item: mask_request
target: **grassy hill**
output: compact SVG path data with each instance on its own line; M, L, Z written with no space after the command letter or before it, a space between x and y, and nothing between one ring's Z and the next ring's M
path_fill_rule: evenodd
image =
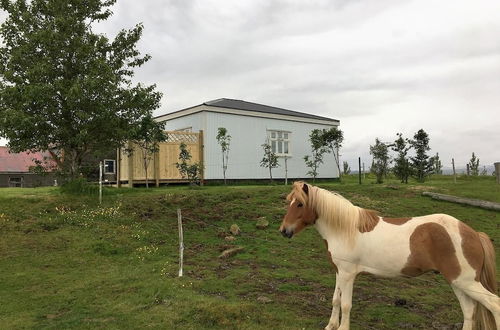
M64 328L87 329L101 328L110 329L321 329L328 323L335 280L324 244L315 230L311 228L290 240L283 238L277 230L285 211L285 197L291 186L252 186L204 187L195 189L187 187L170 187L154 189L110 189L105 192L103 205L99 207L96 196L64 194L55 188L21 189L0 189L0 329L60 329ZM451 289L440 275L428 274L414 279L383 279L361 274L355 283L352 314L352 329L446 328L462 321L459 305ZM420 194L425 190L500 202L500 189L493 177L461 178L454 185L451 177L442 176L422 185L414 183L402 185L390 180L388 184L376 185L369 179L359 186L356 177L348 177L341 183L320 183L321 187L339 192L358 206L379 210L384 215L393 217L437 213L447 213L490 235L497 249L497 269L500 264L500 213L433 200ZM185 239L185 276L178 279L178 253L177 208L182 209ZM245 250L225 260L218 257L222 250L239 245ZM243 230L234 242L226 242L225 237L234 222ZM256 221L263 216L271 223L268 229L256 229Z

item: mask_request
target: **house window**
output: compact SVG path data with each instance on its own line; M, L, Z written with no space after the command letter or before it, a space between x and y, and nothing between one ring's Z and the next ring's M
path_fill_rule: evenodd
M9 180L9 187L23 187L23 177L10 177Z
M270 130L268 132L269 142L271 146L273 152L279 156L285 156L290 155L290 137L291 133L287 131Z
M115 174L115 160L104 160L104 174Z

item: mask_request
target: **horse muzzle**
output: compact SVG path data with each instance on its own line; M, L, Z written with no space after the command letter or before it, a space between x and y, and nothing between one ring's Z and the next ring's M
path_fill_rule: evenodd
M285 237L289 238L293 238L292 237L294 233L293 230L289 230L284 228L281 231L280 229L281 234Z

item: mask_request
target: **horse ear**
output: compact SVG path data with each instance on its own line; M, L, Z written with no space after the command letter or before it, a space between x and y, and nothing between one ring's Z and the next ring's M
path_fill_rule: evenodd
M306 193L304 194L308 195L309 189L307 184L305 182L302 188L302 190Z

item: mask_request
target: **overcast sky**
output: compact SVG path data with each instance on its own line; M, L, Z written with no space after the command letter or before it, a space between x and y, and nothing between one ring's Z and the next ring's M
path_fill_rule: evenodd
M94 27L95 31L114 36L119 29L132 27L142 21L145 27L139 47L153 59L136 72L137 80L150 84L155 82L164 95L161 108L154 115L159 115L218 98L234 98L339 119L346 138L340 155L354 168L360 155L366 164L370 164L369 147L378 136L382 141L393 141L399 131L409 138L421 127L430 135L431 153L438 152L445 166L450 166L453 156L458 166L465 166L474 151L484 166L500 160L500 0L457 1L345 0L338 1L260 0L235 1L209 0L192 1L188 0L118 0L111 19Z

